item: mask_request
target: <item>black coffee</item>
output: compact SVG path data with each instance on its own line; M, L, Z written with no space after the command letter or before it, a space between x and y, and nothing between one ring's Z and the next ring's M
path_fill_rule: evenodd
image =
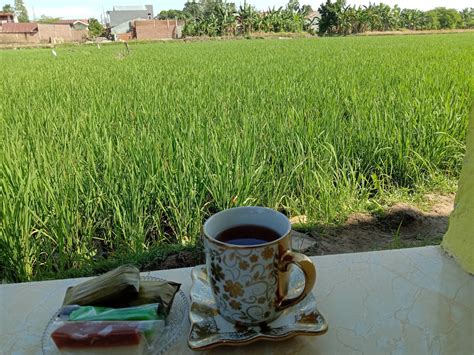
M223 231L216 236L217 240L228 244L241 245L257 245L267 243L278 239L281 235L272 229L271 228L255 225L239 225L241 226L236 226Z

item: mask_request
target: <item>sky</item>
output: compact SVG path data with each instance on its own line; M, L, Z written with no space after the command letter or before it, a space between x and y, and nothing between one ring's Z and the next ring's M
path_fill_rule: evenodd
M151 3L154 7L155 15L165 9L182 9L186 0L162 0L158 1L144 0L140 1L132 0L23 0L29 12L30 19L38 18L42 15L67 19L86 18L94 17L100 19L102 12L109 10L115 5L142 5ZM466 7L473 6L472 0L371 0L372 4L382 2L392 6L397 4L402 8L417 8L423 10L428 10L440 6L455 8L459 10ZM278 7L286 4L289 0L248 0L247 2L252 4L258 9L265 9L273 6ZM300 4L309 4L316 10L324 0L300 0ZM358 5L368 5L370 1L360 0L347 0L347 4ZM15 0L0 0L0 5L7 3L13 4ZM237 5L244 2L237 0L227 0L230 2L235 2Z

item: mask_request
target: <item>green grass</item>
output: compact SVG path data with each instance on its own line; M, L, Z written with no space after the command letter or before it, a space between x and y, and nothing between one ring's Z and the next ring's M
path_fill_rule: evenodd
M196 264L204 263L204 253L201 245L193 245L183 246L178 244L170 245L158 245L150 247L146 251L117 253L107 258L96 258L78 268L74 268L59 270L44 271L34 276L31 280L42 280L72 278L95 276L106 272L125 264L132 264L144 272L149 271L172 268L193 266ZM187 257L191 260L180 260ZM171 260L168 260L169 256Z
M57 59L46 49L1 51L0 161L1 185L0 278L11 281L24 281L84 266L115 253L135 254L167 244L193 245L198 238L202 222L212 213L236 205L266 205L291 215L306 214L311 220L324 223L341 221L350 211L369 209L395 194L452 188L461 169L472 91L474 34L339 38L250 41L217 41L186 43L131 44L131 54L126 54L122 45L69 47L57 48Z

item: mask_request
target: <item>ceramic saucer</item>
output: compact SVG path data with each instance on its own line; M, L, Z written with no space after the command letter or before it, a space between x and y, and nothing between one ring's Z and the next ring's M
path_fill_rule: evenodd
M232 324L219 315L215 304L205 266L201 265L193 268L191 272L192 284L190 293L191 305L189 316L191 325L188 341L189 347L194 350L203 350L222 345L241 345L264 339L269 340L281 340L290 338L297 335L321 335L327 332L328 326L327 322L317 309L315 296L312 292L300 303L283 311L280 317L268 324L250 327ZM304 286L304 276L298 268L291 268L289 291L289 297L293 297L299 294Z

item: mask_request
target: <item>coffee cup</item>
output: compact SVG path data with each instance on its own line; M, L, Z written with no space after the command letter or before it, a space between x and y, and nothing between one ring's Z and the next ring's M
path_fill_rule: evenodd
M293 252L291 248L291 224L286 216L272 209L263 207L238 207L222 211L210 217L203 226L203 240L206 257L207 272L218 311L222 317L231 322L246 325L256 325L276 319L283 310L300 302L311 292L316 280L316 268L309 258L302 254ZM305 285L302 293L293 298L288 298L288 291L291 265L298 267L303 271L305 278Z

